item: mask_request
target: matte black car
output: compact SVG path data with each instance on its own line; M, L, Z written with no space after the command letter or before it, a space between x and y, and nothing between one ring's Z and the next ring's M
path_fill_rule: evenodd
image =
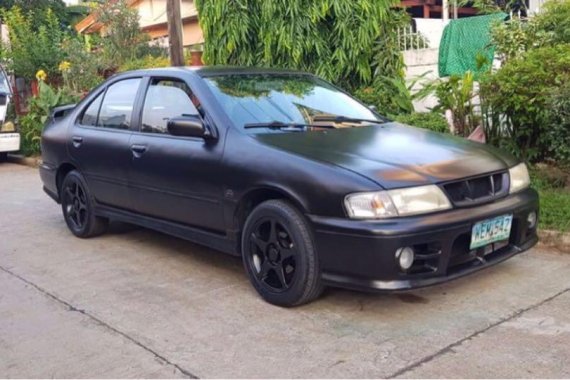
M402 290L440 283L493 265L532 247L537 241L538 196L530 187L527 167L508 154L490 146L389 121L338 88L310 74L281 70L207 67L203 68L174 68L127 72L113 77L94 90L78 104L55 109L43 133L41 176L45 191L62 206L65 221L73 234L84 239L103 233L110 219L138 224L243 257L244 266L255 288L266 301L287 307L314 300L326 285L369 290Z

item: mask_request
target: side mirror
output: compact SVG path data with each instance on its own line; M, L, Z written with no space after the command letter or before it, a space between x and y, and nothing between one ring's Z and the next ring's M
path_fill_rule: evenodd
M211 137L210 133L205 127L202 122L198 117L186 116L182 116L169 119L167 123L167 129L170 134L174 136L197 137L207 139Z
M374 105L368 105L368 108L373 111L376 112L377 112L377 107Z

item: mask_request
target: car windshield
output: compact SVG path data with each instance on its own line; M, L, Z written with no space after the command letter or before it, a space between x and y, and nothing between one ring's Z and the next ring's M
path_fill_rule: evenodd
M314 119L330 117L343 116L347 118L383 121L368 108L328 83L313 76L300 74L238 74L207 77L204 79L228 115L236 125L243 127L265 123L299 124L329 124L333 123L338 127L351 127L371 124L369 123L339 123L318 121ZM277 128L257 129L246 129L255 133L280 132Z

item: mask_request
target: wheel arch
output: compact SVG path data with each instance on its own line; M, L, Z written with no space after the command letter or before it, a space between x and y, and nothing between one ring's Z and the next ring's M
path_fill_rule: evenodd
M76 170L76 168L73 164L66 162L61 164L60 164L57 170L56 175L56 184L58 193L58 197L60 198L61 186L66 175L73 170Z
M288 201L299 210L303 214L307 213L307 208L301 200L288 191L278 187L272 186L263 186L250 190L243 195L238 202L234 212L233 223L236 232L238 253L241 254L241 237L242 231L248 216L259 204L269 200L280 199Z

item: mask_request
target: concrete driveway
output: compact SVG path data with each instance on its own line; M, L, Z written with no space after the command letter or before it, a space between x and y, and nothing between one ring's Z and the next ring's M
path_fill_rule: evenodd
M73 237L65 226L58 206L42 192L36 169L0 163L0 377L408 377L570 377L570 255L536 249L486 271L444 285L398 295L367 294L331 289L315 303L294 309L281 309L263 302L249 285L238 259L160 233L124 225L113 225L110 234L84 241Z

